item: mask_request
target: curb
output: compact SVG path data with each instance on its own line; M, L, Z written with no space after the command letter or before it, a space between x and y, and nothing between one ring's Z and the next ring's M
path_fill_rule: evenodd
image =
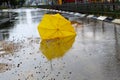
M52 9L44 9L40 8L43 10L51 11L56 12L68 14L73 15L79 18L85 18L86 17L88 19L93 19L107 22L111 23L118 24L120 25L120 19L115 19L111 17L103 16L90 15L78 13L79 12L74 12L64 11Z

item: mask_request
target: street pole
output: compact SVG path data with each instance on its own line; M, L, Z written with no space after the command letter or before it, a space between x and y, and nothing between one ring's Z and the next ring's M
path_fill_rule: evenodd
M77 4L77 0L75 0L75 4Z

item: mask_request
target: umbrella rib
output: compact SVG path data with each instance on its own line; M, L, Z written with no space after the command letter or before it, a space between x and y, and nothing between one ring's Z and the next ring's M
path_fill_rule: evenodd
M48 36L53 36L53 34L54 34L58 31L56 30L55 32Z
M56 23L56 26L60 27L64 25L67 25L68 23L67 21L66 23L62 25L57 25ZM61 20L61 17L60 19L59 17L57 22L58 24Z
M53 29L41 27L43 29L54 30L56 29Z
M58 23L59 23L61 18L58 18L57 24ZM59 29L59 25L56 24L56 25Z
M62 31L58 31L62 34L63 35Z
M49 18L50 23L53 25L52 19L51 21ZM55 25L55 27L56 27L56 26Z
M65 24L61 25L62 26L69 24L67 21Z

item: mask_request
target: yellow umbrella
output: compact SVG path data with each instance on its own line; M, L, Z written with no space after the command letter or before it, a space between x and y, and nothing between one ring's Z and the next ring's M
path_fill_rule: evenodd
M46 40L42 40L40 45L40 49L44 55L45 55L48 60L51 60L55 58L59 58L63 56L64 56L65 53L71 48L74 41L75 40L75 36L71 36L63 38L52 39Z
M72 23L59 14L45 14L42 19L38 26L38 31L40 35L41 38L44 39L51 39L58 38L62 38L67 36L76 35L75 31L72 25L70 24Z

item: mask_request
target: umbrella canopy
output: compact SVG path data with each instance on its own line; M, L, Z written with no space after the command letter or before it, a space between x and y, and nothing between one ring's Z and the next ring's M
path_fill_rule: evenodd
M40 49L43 54L44 55L45 55L48 60L53 60L51 59L63 57L66 52L71 48L73 43L75 39L75 36L68 36L70 37L61 38L57 39L59 38L56 39L42 40L40 45Z
M41 38L44 39L51 39L58 38L62 38L67 36L76 35L75 31L72 25L70 24L72 23L59 14L45 14L42 19L38 26L38 31L40 35Z

